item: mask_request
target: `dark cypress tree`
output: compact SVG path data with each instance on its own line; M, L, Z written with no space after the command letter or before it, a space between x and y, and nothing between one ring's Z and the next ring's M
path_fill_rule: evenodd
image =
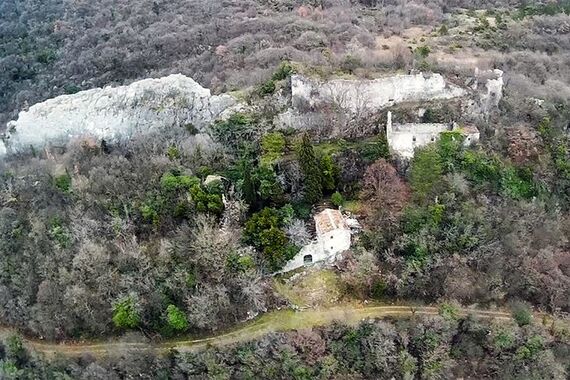
M243 197L246 203L249 205L250 209L255 209L257 204L256 192L254 179L252 177L252 167L251 163L248 159L244 158L240 165L240 169L242 173L243 182L241 188Z
M301 143L298 148L297 153L298 160L304 177L304 198L307 203L313 204L322 198L322 192L321 169L318 161L315 155L311 142L307 133L304 133L302 137Z

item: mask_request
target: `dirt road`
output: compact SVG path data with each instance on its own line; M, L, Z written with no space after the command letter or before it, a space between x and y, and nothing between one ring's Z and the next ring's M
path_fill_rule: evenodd
M195 350L203 348L209 345L218 346L251 340L272 332L285 331L326 325L336 320L344 323L353 324L367 318L406 317L432 315L438 315L438 307L414 306L365 306L345 305L326 309L299 311L285 310L270 312L254 320L239 325L227 332L200 339L190 339L180 338L175 340L149 343L150 342L124 342L116 340L95 343L89 342L57 343L26 339L25 342L28 347L36 351L41 352L50 356L58 354L74 356L86 353L100 355L127 350L136 351L152 350L159 353L165 353L172 349L183 351ZM479 318L506 320L510 320L511 316L508 312L471 309L460 309L459 315L472 315ZM6 335L10 331L5 329L2 334Z

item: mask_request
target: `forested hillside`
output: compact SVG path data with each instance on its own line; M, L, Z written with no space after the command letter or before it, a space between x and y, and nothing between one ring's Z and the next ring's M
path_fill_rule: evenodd
M314 237L313 214L324 207L339 207L359 219L363 229L333 268L337 302L448 302L485 308L524 305L523 310L539 310L563 319L570 313L570 5L569 1L317 0L154 0L1 0L0 5L0 131L24 109L54 96L175 73L185 74L216 93L230 93L244 108L200 130L186 122L134 136L128 141L104 141L88 136L42 149L33 148L0 159L0 323L36 337L53 340L106 338L138 330L152 340L215 332L275 308L307 306L283 293L288 276L273 276ZM446 318L427 321L369 322L355 328L340 326L269 336L247 345L144 362L148 378L376 378L470 378L565 378L569 372L567 331L550 331L533 323L507 329L478 321ZM485 90L485 78L474 78L474 72L502 69L505 83L498 106L476 115L457 100L394 105L375 113L329 117L339 134L323 123L311 128L279 128L275 120L291 106L291 75L361 80L411 72L439 73L469 94ZM22 349L15 340L0 350L0 378L10 372L10 378L47 378L50 370L75 378L131 378L140 362L94 363L92 359L75 363L47 363ZM388 111L405 123L455 123L480 130L480 142L468 146L459 131L444 132L407 161L394 152L384 131ZM338 106L318 110L331 116L340 114ZM316 106L304 105L309 114Z
M3 373L18 379L122 379L129 378L152 379L360 379L446 379L451 378L528 379L564 379L569 362L568 349L568 337L560 329L545 326L475 320L470 318L459 318L453 314L453 308L447 308L441 317L415 318L411 320L365 321L354 327L337 323L326 327L283 333L273 333L258 340L221 348L211 347L199 352L172 352L165 356L159 356L151 350L131 352L119 350L102 359L86 355L80 358L65 358L49 361L26 350L18 338L7 339L0 346Z

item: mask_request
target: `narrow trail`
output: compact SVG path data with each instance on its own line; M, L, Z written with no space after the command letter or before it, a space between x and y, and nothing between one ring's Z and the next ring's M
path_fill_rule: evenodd
M330 324L334 321L338 321L349 324L354 324L366 318L376 318L397 317L402 318L416 316L433 316L438 315L438 307L416 306L364 306L346 305L327 309L299 311L283 310L266 313L255 320L244 323L227 332L200 339L189 339L183 338L174 340L158 342L136 342L107 341L99 343L67 342L62 343L44 342L40 340L25 339L26 346L38 352L51 356L59 354L67 356L78 356L85 353L101 356L114 352L151 350L157 353L165 353L173 349L180 351L189 351L202 349L210 345L215 346L221 346L239 342L254 340L268 333L308 328ZM503 320L512 320L509 312L472 309L459 309L459 316L472 315L479 318ZM3 335L8 334L11 330L5 329Z

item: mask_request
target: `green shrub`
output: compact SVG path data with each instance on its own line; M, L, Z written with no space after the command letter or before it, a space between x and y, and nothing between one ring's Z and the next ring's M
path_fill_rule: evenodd
M428 146L424 148L416 151L411 165L410 182L414 197L421 203L428 201L433 195L437 186L442 182L443 169L442 167L441 158L437 150L434 146Z
M532 320L532 314L527 306L522 304L517 304L513 307L512 314L512 315L516 322L519 326L523 326L531 324Z
M78 86L74 84L65 84L63 88L65 93L69 95L70 94L74 94L81 91L81 88Z
M220 215L223 211L224 207L223 200L221 194L212 193L208 193L204 188L199 185L193 185L190 189L189 193L196 209L201 212L210 212L214 214Z
M360 58L356 56L349 54L347 54L343 59L341 62L340 66L342 71L346 73L353 74L354 72L357 68L362 66L362 62Z
M344 199L342 195L342 194L337 191L331 195L331 202L337 207L339 207L343 205L344 203Z
M199 132L199 131L192 123L188 123L184 125L184 127L189 134L194 135L198 134Z
M442 303L439 307L438 311L440 316L441 316L445 319L450 321L454 321L458 319L459 317L459 309L454 305L447 303Z
M430 64L426 60L422 60L418 65L417 69L423 72L427 72L431 70L432 69Z
M515 356L518 360L530 360L535 358L539 352L544 349L544 342L542 336L534 336L529 338L525 344L517 349Z
M219 120L211 125L211 130L214 137L221 143L236 150L244 146L247 142L251 140L251 132L252 130L251 125L253 121L252 117L250 115L243 113L234 113L226 120Z
M424 59L428 57L431 52L431 50L429 46L424 45L422 46L418 46L415 50L415 54Z
M276 81L283 80L290 76L290 75L294 73L294 69L293 68L289 62L282 62L278 68L274 73L271 80Z
M149 221L156 225L159 223L159 210L154 206L156 205L152 202L147 202L142 204L139 208L142 217L147 221Z
M360 155L368 162L374 162L381 158L390 159L390 152L385 132L381 132L375 140L362 144L358 146Z
M36 55L36 60L40 63L45 64L49 64L53 62L57 59L57 55L55 50L47 48L42 50Z
M166 316L167 322L169 327L177 331L183 331L187 329L189 324L186 315L178 308L174 305L170 304L166 310Z
M140 324L141 320L139 312L138 307L135 300L132 296L128 296L116 302L113 308L113 315L112 319L116 327L120 328L124 328L131 329L136 327Z
M374 281L374 282L371 287L371 297L374 299L379 300L383 298L388 287L388 285L384 281L379 279L379 280Z
M515 337L513 331L505 329L499 331L495 336L493 340L493 344L496 349L500 351L507 350L513 347L515 343Z
M251 269L255 268L255 262L253 258L249 255L241 255L237 253L232 253L228 255L227 264L228 268L235 272L246 272Z
M279 212L272 208L265 208L259 212L254 214L245 224L244 235L246 241L258 249L262 251L264 257L268 263L271 270L278 270L291 257L291 249L284 231L281 228L281 216Z
M262 96L272 94L275 92L276 86L274 81L272 80L268 80L261 85L259 89L259 94Z
M192 272L193 273L188 273L185 280L186 286L188 286L188 288L194 288L197 284L197 278L196 274Z
M439 123L443 122L443 116L441 110L432 108L427 108L424 113L422 117L422 122L427 123Z
M63 224L59 218L54 218L51 222L49 230L49 235L50 239L56 243L60 248L66 248L70 246L71 242L71 236L67 228Z
M261 146L263 154L261 158L262 164L267 165L271 165L283 155L286 145L286 141L282 133L278 132L269 133L262 137Z
M279 213L281 218L281 225L285 225L291 222L293 219L295 215L295 211L292 205L291 204L287 204L285 205L279 209Z
M463 154L462 163L463 170L468 178L478 183L488 182L493 184L497 189L501 178L502 164L496 157L490 157L483 153L470 150L468 150Z
M174 192L182 190L190 190L192 187L200 184L200 180L196 177L186 176L188 175L182 175L176 171L171 171L164 174L161 178L160 182L162 190L166 192Z
M54 183L56 187L60 190L65 193L69 193L71 189L72 180L71 176L67 173L54 177Z
M179 149L175 146L170 146L167 150L167 154L168 158L172 161L176 159L180 158L181 155Z
M331 156L328 154L324 154L320 159L320 166L322 175L321 177L322 187L324 190L331 191L335 189L339 170Z
M402 374L404 379L411 379L415 378L415 375L417 371L417 359L412 355L405 350L401 350L398 359L398 363Z
M258 193L261 200L266 201L272 201L275 203L280 203L283 195L283 190L277 180L277 176L274 170L271 166L261 164L257 169L255 173L255 179L258 186Z
M292 204L295 211L297 217L301 219L307 219L310 217L311 213L311 205L304 202L296 202Z
M464 152L463 142L465 137L458 131L450 131L440 133L440 138L437 143L438 152L440 157L443 169L445 173L453 172L461 168L462 164L462 156Z
M529 199L537 194L532 177L532 172L527 169L517 169L513 167L508 167L503 170L500 183L502 192L506 195L514 199Z
M5 353L6 357L13 360L18 361L22 361L27 355L26 349L25 349L22 338L18 335L10 335L4 340Z

